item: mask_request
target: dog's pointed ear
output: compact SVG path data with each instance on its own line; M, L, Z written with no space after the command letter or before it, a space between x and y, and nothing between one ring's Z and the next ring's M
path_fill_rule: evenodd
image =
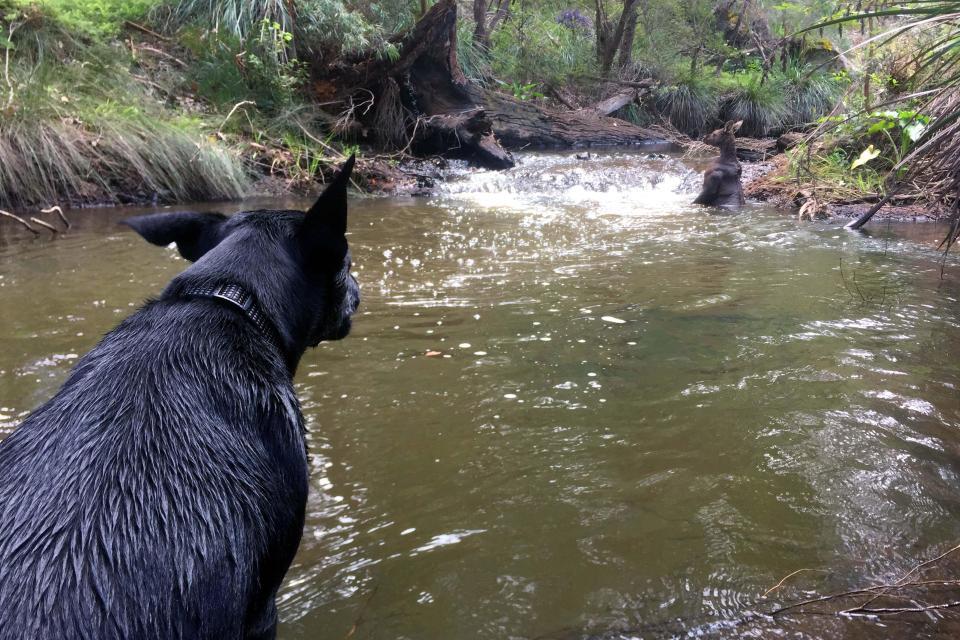
M222 229L227 217L221 213L211 212L201 213L188 212L150 214L126 219L120 222L130 227L150 243L164 247L175 242L179 252L186 260L195 261L219 243L223 236Z
M334 178L327 186L314 204L307 212L304 232L312 232L318 225L340 235L345 234L347 221L347 190L351 173L355 163L355 155L351 155Z

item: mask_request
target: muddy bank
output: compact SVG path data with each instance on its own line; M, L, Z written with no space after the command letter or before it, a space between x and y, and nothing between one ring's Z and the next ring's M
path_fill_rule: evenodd
M743 185L747 198L771 204L803 219L832 219L853 220L865 213L879 201L881 197L868 195L853 199L844 199L819 188L816 182L801 182L791 173L786 155L782 153L764 161L744 163ZM950 210L936 203L905 200L894 200L881 207L872 221L911 222L942 222L950 217Z

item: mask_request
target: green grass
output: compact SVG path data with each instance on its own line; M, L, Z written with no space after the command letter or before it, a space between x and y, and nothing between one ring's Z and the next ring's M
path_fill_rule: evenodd
M789 65L783 76L786 114L784 120L785 126L800 127L812 124L832 110L842 95L841 83L828 74L816 71L807 66Z
M680 77L675 84L662 87L658 92L655 99L656 108L664 116L680 131L694 137L702 136L709 131L718 119L718 95L716 86L702 77Z
M80 203L92 201L115 201L129 197L147 200L155 198L167 202L241 198L246 191L249 181L239 158L223 147L205 139L194 123L161 120L144 114L117 110L93 114L91 121L72 120L4 123L0 128L0 203L3 208L20 208L61 203Z
M71 33L90 38L104 39L117 36L126 20L135 21L143 20L151 10L163 4L162 0L6 0L0 3L4 8L5 15L9 15L11 9L19 12L23 15L44 15L60 24L63 28Z
M784 123L788 114L784 93L785 88L782 79L770 74L765 81L759 73L738 73L734 87L724 98L721 107L721 113L724 120L744 121L738 135L745 136L760 137L777 133Z
M19 25L13 34L10 53L10 88L4 91L0 107L5 115L0 120L0 207L11 208L96 201L115 201L123 197L177 201L238 198L244 193L249 182L240 157L206 135L213 125L197 118L184 118L165 108L158 100L155 82L135 67L129 50L120 43L107 43L88 36L75 36L75 26L52 6L38 6L5 14L4 26ZM78 3L74 9L89 9L88 3Z

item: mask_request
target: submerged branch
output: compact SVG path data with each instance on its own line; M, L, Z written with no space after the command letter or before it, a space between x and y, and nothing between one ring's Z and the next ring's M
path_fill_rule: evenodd
M28 230L35 235L39 235L39 232L30 225L27 221L20 217L16 215L6 211L0 209L0 216L8 217L16 221L22 225Z

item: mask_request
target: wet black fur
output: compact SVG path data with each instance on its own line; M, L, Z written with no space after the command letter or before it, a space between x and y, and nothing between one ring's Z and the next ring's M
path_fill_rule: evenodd
M128 224L156 245L175 241L185 257L197 261L172 281L162 294L121 323L78 363L61 389L0 444L0 638L73 639L272 638L276 631L275 595L301 539L308 484L303 420L290 379L304 350L320 340L346 337L359 297L346 242L346 183L352 159L308 214L295 211L248 211L229 218L216 214L160 214L127 220ZM237 309L219 300L181 298L184 286L235 281L254 293L284 342L278 347Z

